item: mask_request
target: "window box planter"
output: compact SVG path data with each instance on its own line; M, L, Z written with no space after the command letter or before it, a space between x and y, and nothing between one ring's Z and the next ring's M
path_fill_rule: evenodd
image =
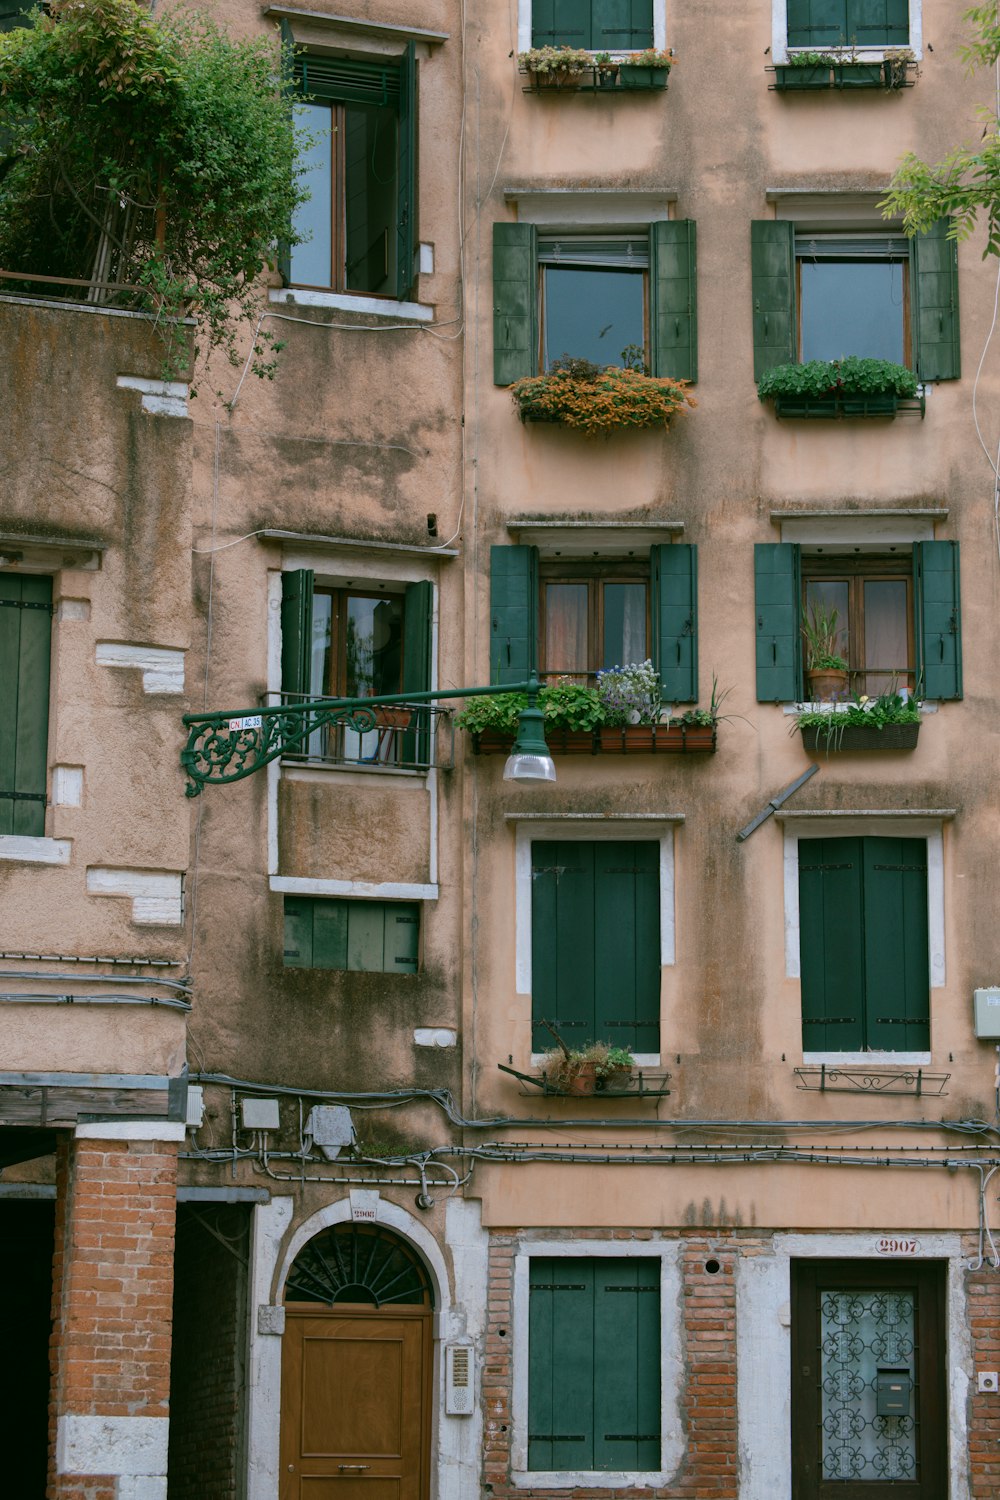
M758 379L758 396L763 401L772 401L776 416L821 419L866 418L893 418L902 410L924 413L925 399L916 376L908 367L889 361L866 357L847 356L837 360L779 364L763 370Z
M881 61L869 63L852 63L838 64L834 69L834 87L841 89L874 88L883 86L883 70Z
M924 413L924 397L906 398L884 394L865 397L848 397L777 396L773 398L775 415L780 418L832 419L857 418L893 418L902 410L919 410L922 417Z
M618 86L623 90L637 91L646 90L663 90L667 88L669 71L669 67L649 67L622 63L619 73Z
M648 375L636 369L608 366L603 368L583 359L555 360L547 373L520 378L510 388L511 396L522 422L557 423L594 437L624 430L668 429L671 417L696 404L686 381Z
M831 86L831 69L829 65L824 64L809 67L786 65L776 65L775 70L775 88L779 91L825 90Z
M668 726L635 725L616 728L602 727L594 733L545 728L546 741L553 756L580 754L596 754L714 753L717 747L716 732L711 726L682 725ZM473 754L510 754L515 736L490 730L472 734Z
M803 747L809 754L824 754L842 752L897 751L914 750L917 745L920 727L919 723L887 724L880 729L873 726L857 725L847 726L828 737L824 731L814 726L806 726L801 729Z

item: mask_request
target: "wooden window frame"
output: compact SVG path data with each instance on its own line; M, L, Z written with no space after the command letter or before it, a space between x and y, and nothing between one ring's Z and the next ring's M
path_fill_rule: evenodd
M642 583L646 591L646 645L643 661L651 656L651 571L648 558L627 561L587 562L562 562L541 560L539 567L538 658L541 678L565 677L592 681L602 668L594 664L600 661L604 630L604 584L609 583ZM585 673L549 665L546 659L546 586L552 583L588 583L588 665Z
M333 697L348 697L346 683L346 633L347 601L351 598L373 599L377 601L398 597L401 606L400 661L400 684L404 676L404 635L402 627L405 614L405 590L358 588L343 585L331 586L317 584L313 591L314 597L325 596L332 598L331 614L330 672L328 682L324 684L324 694ZM402 687L398 685L385 691L402 692Z
M871 554L848 556L841 554L818 555L802 552L801 557L801 597L803 613L807 607L809 582L847 581L849 594L848 614L849 682L852 690L867 694L866 676L868 672L883 674L893 669L874 665L869 668L864 658L864 605L863 586L865 581L885 581L902 578L906 581L907 666L899 679L899 686L914 691L916 686L916 650L913 590L913 556L900 557Z
M648 229L644 237L647 248L647 261L644 267L621 267L642 276L643 294L643 360L647 370L652 370L654 361L652 343L650 284L651 254L649 247ZM546 307L545 302L545 271L549 268L559 269L559 265L539 252L536 265L538 324L538 341L536 365L539 373L545 374ZM605 270L613 273L618 268L596 264L589 268L595 271ZM585 262L562 268L588 269ZM609 227L607 236L609 240L617 236ZM590 232L585 237L591 240L600 237ZM565 239L573 239L572 234Z
M946 1361L947 1263L933 1260L880 1262L871 1260L807 1259L791 1261L791 1355L792 1483L797 1500L888 1500L895 1495L913 1500L937 1500L948 1491L947 1462L948 1411ZM816 1365L820 1312L819 1297L823 1287L898 1290L912 1288L916 1291L917 1398L920 1402L918 1462L923 1471L918 1482L823 1480L816 1435L821 1431L818 1380L822 1364Z
M872 256L865 259L870 261L896 263L902 267L902 304L901 308L903 340L903 357L901 363L908 369L915 369L913 342L910 290L911 274L911 257L888 254L884 257ZM803 306L801 270L803 262L813 258L808 255L795 250L795 266L796 345L798 362L802 364L802 314ZM842 264L863 264L867 262L857 256L828 254L815 259ZM853 234L851 238L863 238L864 234ZM879 237L872 235L873 241Z

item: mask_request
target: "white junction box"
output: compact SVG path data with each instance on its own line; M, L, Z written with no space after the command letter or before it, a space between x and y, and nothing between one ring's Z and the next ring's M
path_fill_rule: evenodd
M977 1038L1000 1040L1000 986L995 987L981 988L974 990L974 1030Z
M304 1143L307 1152L316 1146L328 1162L336 1160L341 1150L354 1144L356 1136L349 1108L345 1106L322 1105L311 1108L306 1121L304 1133Z
M256 1098L246 1097L241 1100L242 1112L242 1123L245 1130L276 1131L280 1126L280 1117L279 1102L277 1098Z

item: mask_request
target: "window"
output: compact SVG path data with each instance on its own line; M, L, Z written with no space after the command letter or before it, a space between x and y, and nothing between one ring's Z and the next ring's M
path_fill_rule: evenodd
M494 382L502 386L549 368L553 360L568 355L611 366L641 360L655 375L697 380L696 255L695 223L688 220L661 220L637 231L610 232L598 238L592 233L540 233L533 223L498 223L494 225Z
M15 4L8 0L0 0L0 33L11 31L31 24L31 14L34 6L23 0L15 0Z
M639 1053L658 1052L661 975L660 914L660 846L656 840L624 841L536 840L531 844L531 882L532 1050L541 1052L553 1044L552 1034L542 1022L550 1022L573 1048L600 1039Z
M0 834L44 837L48 749L48 716L51 639L52 583L51 577L0 572L0 703L4 705L0 720Z
M656 1471L661 1461L660 1298L661 1261L653 1256L613 1258L532 1256L529 1263L528 1400L527 1467L533 1471Z
M415 49L411 41L402 60L373 62L308 55L295 57L296 88L309 99L295 107L301 129L312 141L302 152L303 182L312 196L297 212L294 226L304 241L292 247L283 269L287 281L296 286L405 298L413 281L415 233Z
M924 1051L929 1050L929 955L927 841L921 838L891 837L799 838L799 915L803 1042L803 1052Z
M626 560L608 559L599 563L541 558L534 546L495 546L491 553L491 682L523 682L534 669L549 675L585 676L609 666L652 658L659 671L663 698L667 703L690 702L697 700L697 548L676 543L653 546Z
M586 50L617 52L637 51L654 46L653 0L531 0L531 47L566 45Z
M386 583L363 580L336 585L317 584L313 570L299 569L282 574L282 695L287 703L325 697L369 697L430 690L432 586L429 582ZM432 710L414 709L408 724L382 727L360 735L349 729L321 730L311 735L303 751L312 758L360 763L428 764Z
M908 239L887 231L836 232L827 224L820 230L784 219L753 221L751 247L753 298L755 379L774 365L854 355L882 358L910 366L923 381L959 378L960 365L956 242L948 237L949 220L941 220L927 232Z
M314 898L286 895L284 899L284 966L291 967L385 973L416 973L418 965L419 928L419 904L413 903Z
M833 1493L847 1500L866 1500L898 1491L919 1500L937 1500L948 1492L945 1354L945 1263L895 1263L818 1259L792 1262L792 1484L797 1500L818 1500ZM807 1369L811 1378L798 1378Z
M849 684L853 692L875 694L893 686L910 687L924 699L961 699L962 673L959 543L948 541L919 541L876 552L842 542L830 547L804 547L793 543L759 544L755 547L757 700L796 702L804 696L801 628L803 609L817 605L838 610L838 627L850 671Z
M905 47L911 44L908 0L787 0L787 45L793 48L824 49L835 46L858 47Z

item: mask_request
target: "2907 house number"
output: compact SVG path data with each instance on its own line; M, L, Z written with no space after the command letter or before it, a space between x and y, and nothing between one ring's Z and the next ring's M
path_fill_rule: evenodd
M920 1242L915 1238L906 1238L887 1236L883 1236L876 1241L876 1252L881 1255L916 1255L920 1249Z

